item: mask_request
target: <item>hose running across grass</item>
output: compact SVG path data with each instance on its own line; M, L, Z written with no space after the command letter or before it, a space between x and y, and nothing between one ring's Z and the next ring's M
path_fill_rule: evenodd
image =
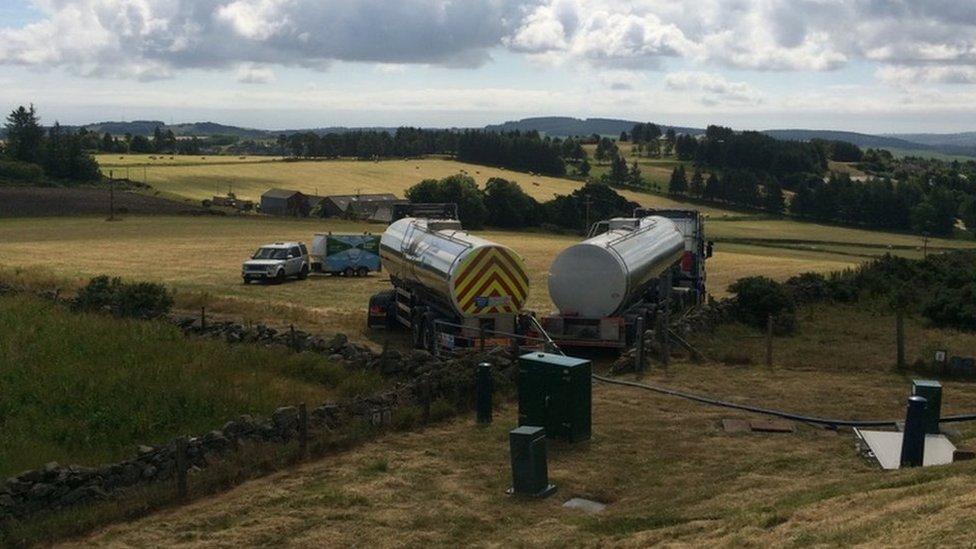
M615 379L603 376L592 374L592 378L598 381L610 384L633 387L710 405L768 415L815 425L820 425L835 429L842 427L896 427L900 420L844 420L813 417L777 410L719 400L715 398L695 394L664 387L656 386L637 382ZM976 420L976 413L941 417L940 423L947 423L971 421ZM540 332L547 340L550 348L565 356L565 354L533 317L530 317Z
M594 374L592 379L610 384L633 387L710 405L739 410L807 423L826 426L835 429L841 427L883 427L896 426L900 420L846 420L822 418L797 414L766 408L723 401L714 398L663 387L642 383L611 378ZM976 420L976 414L964 414L942 417L940 422L945 423L971 421Z

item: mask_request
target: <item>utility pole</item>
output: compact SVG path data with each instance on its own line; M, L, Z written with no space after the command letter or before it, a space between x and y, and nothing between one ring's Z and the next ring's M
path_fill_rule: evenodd
M110 182L110 216L108 221L115 221L114 210L114 195L115 183L113 178Z

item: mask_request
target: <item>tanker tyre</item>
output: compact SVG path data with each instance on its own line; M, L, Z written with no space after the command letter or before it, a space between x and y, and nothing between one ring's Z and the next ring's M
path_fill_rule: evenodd
M343 276L349 278L350 278L355 275L354 274L354 270L350 267L346 267L342 272Z
M359 277L365 277L369 274L369 270L368 268L364 266L360 266L356 271L356 275Z

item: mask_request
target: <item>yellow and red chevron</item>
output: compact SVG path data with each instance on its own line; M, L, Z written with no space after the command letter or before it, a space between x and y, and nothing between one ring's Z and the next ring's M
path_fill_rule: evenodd
M469 315L508 313L517 313L524 305L528 296L529 284L521 258L506 248L491 246L486 246L475 251L463 259L453 284L454 296L462 312Z

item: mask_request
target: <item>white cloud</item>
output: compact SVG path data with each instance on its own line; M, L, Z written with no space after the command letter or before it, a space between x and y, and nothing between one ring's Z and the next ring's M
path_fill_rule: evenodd
M293 66L324 69L336 61L379 63L381 73L406 64L472 68L488 63L494 50L507 49L549 64L582 64L602 70L656 70L680 63L701 70L724 68L764 71L830 71L861 60L872 65L882 83L925 82L943 84L972 84L976 57L976 9L972 3L955 0L699 0L693 3L661 0L33 0L41 19L17 28L0 28L0 64L65 68L79 75L141 79L165 78L187 68L235 68L248 63L258 67Z
M972 84L976 83L976 66L955 65L916 66L894 65L892 66L883 66L876 71L876 76L886 83L903 86L911 86L921 84Z
M164 68L173 71L188 68L234 67L241 63L253 63L323 68L335 61L432 64L452 67L476 67L490 60L489 51L510 34L525 6L536 4L536 0L266 0L34 0L44 18L21 28L0 28L0 63L47 67L61 66L80 74L139 78L151 66L157 74Z
M744 82L732 82L719 75L701 72L694 72L686 71L668 74L665 78L665 86L669 89L675 91L696 93L700 101L707 105L758 105L764 101L764 95L750 85Z
M259 66L249 63L244 63L239 66L237 72L237 81L241 83L252 84L266 84L275 82L275 76L273 70L268 67Z

